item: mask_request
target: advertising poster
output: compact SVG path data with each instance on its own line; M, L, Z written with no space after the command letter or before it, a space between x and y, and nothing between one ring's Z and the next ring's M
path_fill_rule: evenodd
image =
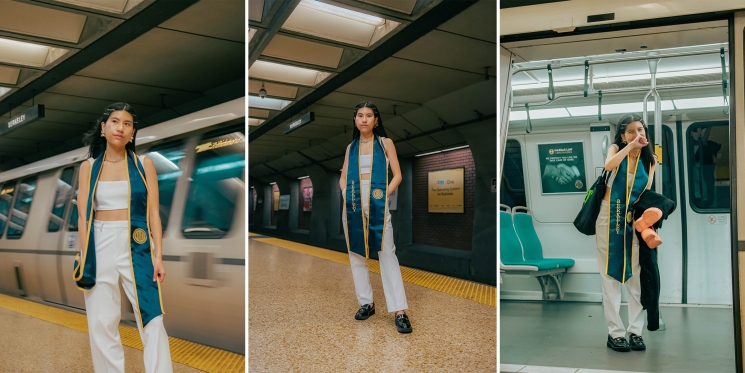
M464 213L464 168L457 168L428 172L428 213Z
M583 193L587 192L583 147L583 142L567 142L563 143L538 144L538 153L541 177L542 194L549 194Z
M279 207L278 205L279 210L289 210L290 202L290 195L280 195L279 198Z
M303 188L303 211L306 212L312 211L312 203L313 191L313 187L307 187Z
M273 211L279 211L279 204L280 194L279 190L274 190L273 193L273 200L272 198L273 206Z

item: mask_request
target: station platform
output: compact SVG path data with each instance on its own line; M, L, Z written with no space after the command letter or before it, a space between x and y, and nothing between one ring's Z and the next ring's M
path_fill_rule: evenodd
M667 372L672 373L735 372L735 356L733 312L731 307L662 305L661 312L667 330L650 332L645 328L642 335L647 346L646 351L616 352L606 347L607 330L602 305L598 303L541 302L500 301L500 327L500 372L521 373L551 372L556 373L572 373ZM621 306L621 318L627 327L627 304Z
M365 321L354 320L358 307L347 254L256 234L249 232L249 372L330 372L335 371L426 372L496 372L496 287L490 286L401 266L409 308L407 312L414 331L409 334L399 334L394 325L394 314L387 312L377 260L368 260L377 313Z
M38 372L73 373L94 372L92 364L86 316L85 314L0 294L0 372ZM229 373L245 371L245 356L169 336L170 349L174 372L190 373L195 372L220 372ZM119 329L125 353L125 372L144 373L143 347L136 327L120 324Z

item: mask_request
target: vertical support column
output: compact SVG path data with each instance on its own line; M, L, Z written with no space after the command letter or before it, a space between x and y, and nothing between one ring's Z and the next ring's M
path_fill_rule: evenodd
M732 268L733 280L733 309L735 321L736 361L736 371L743 372L743 357L745 353L743 349L743 330L745 310L745 271L740 271L739 268L745 268L745 242L740 239L745 237L745 198L738 198L738 196L745 196L745 183L739 183L738 175L745 175L745 152L737 149L745 149L745 119L745 87L743 80L745 70L744 39L745 27L745 12L737 12L730 20L730 44L729 53L730 75L730 159L735 161L730 161L732 246L733 254Z
M497 125L496 120L487 120L483 122L459 128L458 132L463 136L470 147L476 168L476 173L472 243L472 252L471 267L472 273L481 281L496 285L497 249L496 233L497 219L497 194L491 191L491 179L496 177L496 160L494 156L496 149L495 139L497 134Z
M499 69L499 106L500 112L499 131L500 135L499 139L500 144L499 149L499 166L497 174L498 181L500 182L509 124L509 120L512 91L511 90L512 62L512 53L506 49L500 46L499 50L500 54Z

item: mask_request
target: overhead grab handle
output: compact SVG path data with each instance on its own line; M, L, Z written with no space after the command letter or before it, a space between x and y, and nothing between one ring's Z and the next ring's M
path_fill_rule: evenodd
M729 103L727 97L727 88L728 84L727 82L728 76L727 78L726 68L724 48L722 47L720 50L720 56L722 71L722 86L724 105L724 114L729 115Z
M530 118L529 109L529 105L527 102L525 105L526 110L527 120L526 133L531 133L532 129L532 123Z
M588 89L589 65L589 60L585 60L584 65L585 68L584 73L584 97L588 97Z
M551 64L548 64L547 66L549 83L548 92L547 96L549 101L553 101L555 98L555 92L552 73L552 68Z
M598 120L601 121L602 121L602 90L598 91Z

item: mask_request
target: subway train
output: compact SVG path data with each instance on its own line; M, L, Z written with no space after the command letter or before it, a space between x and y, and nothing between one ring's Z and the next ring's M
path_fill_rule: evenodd
M245 98L241 98L142 129L136 135L137 153L153 160L157 171L163 236L163 259L167 274L162 289L165 325L168 335L243 354L245 346L245 191ZM80 250L78 236L77 185L79 166L87 157L88 147L82 148L0 173L0 292L6 294L76 311L85 311L83 292L76 288L72 275L75 254ZM122 321L134 325L135 316L127 297L122 294Z
M609 146L614 140L617 121L626 113L642 114L649 126L648 136L660 157L653 189L675 201L677 206L659 231L663 243L657 251L661 281L662 331L653 333L652 341L680 333L697 342L709 337L706 354L713 345L716 352L691 362L672 353L654 362L636 359L632 365L586 362L576 354L547 350L543 364L584 368L647 371L703 371L696 363L714 363L707 371L742 371L740 294L745 285L738 263L743 263L743 208L737 208L745 198L745 190L737 175L744 172L743 116L745 107L742 94L744 13L735 11L743 4L729 1L707 3L682 1L672 8L641 0L618 5L579 1L573 6L563 2L502 10L500 49L500 205L500 234L513 229L517 241L515 257L528 256L526 246L537 243L544 259L570 259L574 264L546 271L500 263L500 297L502 310L508 309L509 322L529 329L538 320L556 326L567 310L593 310L602 301L595 237L583 235L572 225L590 188L602 173ZM605 349L602 328L580 334ZM503 362L516 363L528 361L527 354L502 355ZM544 313L531 320L529 311L536 304L546 305ZM515 350L522 345L503 335L501 340ZM671 348L675 341L664 344L649 344L654 349ZM557 165L564 168L566 177L556 177ZM691 308L709 319L693 319ZM501 260L506 260L505 241L501 241ZM688 368L673 368L683 360ZM538 350L542 342L536 339L531 341ZM724 325L725 331L715 330L715 325ZM700 335L697 327L711 330Z

